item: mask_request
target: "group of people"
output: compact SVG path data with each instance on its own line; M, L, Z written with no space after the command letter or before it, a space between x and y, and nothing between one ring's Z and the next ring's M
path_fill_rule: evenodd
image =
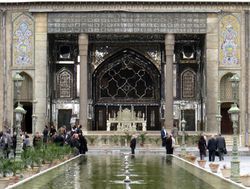
M23 150L26 150L31 147L38 148L49 143L54 143L58 145L58 146L69 145L73 148L76 155L79 154L84 154L88 151L87 142L87 141L83 134L81 125L73 126L71 129L67 130L65 126L61 127L57 131L54 126L51 126L50 128L46 125L42 133L36 132L34 136L32 142L29 135L25 132L20 132L20 136L22 140L22 146ZM0 134L0 151L4 152L0 154L3 154L3 158L9 158L9 155L12 150L15 158L16 147L17 145L17 137L15 131L11 137L11 135L10 131L4 131L6 132L1 131Z
M224 160L224 154L226 154L227 153L226 146L225 138L219 134L217 136L213 136L207 141L205 136L203 135L201 135L198 142L198 147L201 161L202 160L206 157L206 152L208 149L209 157L209 161L215 161L215 156L218 156L220 161ZM178 128L176 133L176 125L174 125L172 130L170 134L168 134L165 128L166 127L162 127L161 132L162 146L166 148L166 153L169 154L173 154L175 143L175 138L178 132Z
M201 135L199 141L198 140L198 145L200 156L201 161L206 156L206 152L208 149L209 157L209 161L215 162L215 158L216 154L219 158L219 162L220 161L224 160L224 154L226 154L227 153L226 146L225 138L219 134L216 136L213 135L207 142L205 135Z
M15 133L12 137L9 130L5 132L1 131L0 134L0 151L4 153L0 153L3 155L3 158L9 158L9 155L11 151L12 148L14 152L14 156L15 154L16 144L17 142Z
M42 141L46 144L46 143L51 142L56 144L60 146L66 145L70 145L71 147L75 149L75 153L78 154L84 154L88 151L87 142L87 141L82 131L82 126L80 125L74 125L72 128L67 130L68 129L64 126L58 129L58 131L57 132L54 126L51 126L50 131L46 125L43 131L43 137ZM33 143L34 145L34 140Z

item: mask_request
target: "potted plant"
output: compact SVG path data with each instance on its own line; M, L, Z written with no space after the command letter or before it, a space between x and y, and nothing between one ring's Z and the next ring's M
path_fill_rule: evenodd
M248 187L250 187L250 174L244 174L246 175L241 175L240 178L241 183L245 186Z
M118 145L119 141L119 137L117 135L113 135L112 138L114 145Z
M197 157L195 155L191 154L186 154L184 157L186 160L192 163L194 163Z
M141 132L139 136L140 138L140 145L143 147L145 143L146 139L146 135L147 133L146 132L142 132L142 134Z
M207 161L203 159L201 160L197 160L198 165L203 168L205 168L206 162Z
M211 172L216 173L217 173L219 166L219 164L217 163L210 163L209 165Z
M230 168L225 165L224 164L222 169L221 167L221 172L223 176L223 177L228 178L230 178L231 174L231 168Z
M90 144L90 145L94 145L95 139L96 141L96 136L87 136L86 138L89 140Z

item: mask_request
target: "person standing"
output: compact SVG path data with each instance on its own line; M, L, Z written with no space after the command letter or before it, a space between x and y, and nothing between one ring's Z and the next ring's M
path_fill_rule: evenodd
M136 137L137 136L133 135L130 142L131 154L134 155L135 154L136 142Z
M49 142L48 141L49 130L47 125L45 125L45 127L43 131L43 142L45 145Z
M87 142L87 141L82 133L82 132L81 130L78 134L79 140L79 145L80 143L79 150L79 154L84 154L88 151Z
M200 160L204 160L204 157L206 157L206 151L207 147L205 137L202 135L201 135L199 140L198 143L199 152L200 156Z
M175 141L173 137L172 138L172 134L171 134L167 137L166 142L166 154L173 154L174 147Z
M166 142L167 136L168 135L166 130L164 126L163 126L161 130L161 135L162 143L162 147L165 147L166 146Z
M50 130L50 138L51 140L56 133L56 130L54 126L55 125L51 125Z
M215 160L215 154L217 147L217 143L215 138L214 135L208 140L208 144L207 146L209 153L209 161L210 161L214 162Z
M220 135L222 134L218 134L217 139L216 137L217 147L219 158L220 161L224 160L224 154L226 150L226 145L225 138L222 136Z

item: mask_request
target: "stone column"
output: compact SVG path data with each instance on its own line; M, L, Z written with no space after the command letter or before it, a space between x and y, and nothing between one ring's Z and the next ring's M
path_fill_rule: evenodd
M35 113L37 117L35 128L33 131L36 132L42 132L46 123L45 122L45 117L47 114L47 88L46 84L47 80L47 47L47 14L42 13L38 13L34 15L35 19L35 67L33 85L33 101L37 101L35 109Z
M88 110L87 112L88 106L88 81L87 83L88 79L87 59L88 51L88 35L86 34L80 34L78 39L79 45L80 64L80 108L79 119L80 123L82 126L82 130L85 131L87 130L88 116Z
M164 114L165 122L164 124L167 130L169 130L172 128L173 124L173 62L174 48L175 38L174 34L166 34L165 37L165 44L166 60L166 64L164 69L165 87L165 109Z
M209 14L207 20L207 24L206 47L207 47L206 51L207 57L206 55L207 73L206 72L207 80L207 99L206 103L207 117L207 126L206 130L209 132L215 132L215 134L218 130L216 122L217 106L218 94L219 96L218 90L220 83L218 71L218 55L219 57L218 50L218 42L219 44L218 38L219 40L218 33L218 15L216 14Z
M6 38L5 40L6 34L6 19L5 15L1 10L0 15L0 19L2 24L0 26L0 45L1 43L0 52L0 59L2 63L0 67L0 81L1 79L0 89L1 93L0 94L0 98L4 100L1 100L0 103L0 107L2 107L3 111L0 111L0 119L1 121L0 126L0 130L3 131L4 127L5 122L6 123L7 119L7 115L6 96L6 92L5 92L7 87L6 82L7 77L6 76L7 72L6 65Z

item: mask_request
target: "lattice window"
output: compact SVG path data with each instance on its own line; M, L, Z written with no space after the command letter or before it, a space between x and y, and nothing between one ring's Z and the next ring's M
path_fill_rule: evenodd
M230 79L232 76L232 74L228 74L222 77L224 78L221 79L220 86L220 100L224 102L232 101L232 85Z
M98 75L97 82L97 87L98 98L102 99L106 98L107 99L111 99L115 100L119 99L136 100L143 99L154 100L159 99L158 89L159 85L159 77L157 69L152 69L152 66L149 66L150 63L145 62L129 52L127 52L117 59L113 61L107 62L104 63L104 68L100 69L100 73L95 75Z
M73 77L71 72L65 68L62 68L56 75L57 97L60 98L72 98L73 81Z
M195 73L191 70L185 70L182 74L182 81L181 79L182 85L182 98L193 98L195 97L196 85L195 86L196 77Z

